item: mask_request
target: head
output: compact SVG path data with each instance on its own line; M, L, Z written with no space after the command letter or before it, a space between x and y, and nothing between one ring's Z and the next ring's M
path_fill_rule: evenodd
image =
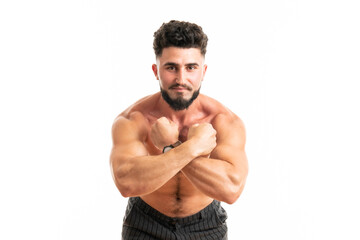
M154 41L153 45L156 57L156 64L153 65L153 70L156 77L159 80L161 92L164 99L175 111L187 109L199 94L201 83L204 77L207 67L204 63L207 43L207 37L203 32L201 27L192 23L176 21L173 20L163 24L154 34Z

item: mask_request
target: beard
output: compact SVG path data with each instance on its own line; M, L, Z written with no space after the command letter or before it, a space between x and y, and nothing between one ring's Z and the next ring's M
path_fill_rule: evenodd
M187 109L198 96L200 92L200 88L196 91L193 93L192 97L188 100L187 100L182 97L181 96L174 99L173 99L169 96L168 92L161 88L160 87L162 97L169 105L173 110L178 111L182 110Z

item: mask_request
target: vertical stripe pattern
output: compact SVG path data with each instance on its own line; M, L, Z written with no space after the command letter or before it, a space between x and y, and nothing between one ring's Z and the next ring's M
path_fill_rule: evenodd
M211 204L196 214L183 218L172 218L165 215L152 208L139 197L133 197L129 199L124 219L122 231L122 239L125 240L227 240L227 227L226 223L227 215L225 211L221 206L219 201L214 200Z

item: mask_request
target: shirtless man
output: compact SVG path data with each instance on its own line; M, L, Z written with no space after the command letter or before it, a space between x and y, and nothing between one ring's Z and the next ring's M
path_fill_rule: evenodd
M123 239L197 239L227 239L226 212L220 205L220 201L232 204L238 199L244 187L248 171L248 166L245 151L245 130L242 121L232 112L214 99L198 93L207 68L204 63L207 41L207 37L198 25L186 22L172 21L162 25L154 35L154 48L157 62L151 67L160 85L160 92L143 98L124 111L115 119L112 130L113 144L110 160L115 184L124 197L130 197L124 219L122 235Z

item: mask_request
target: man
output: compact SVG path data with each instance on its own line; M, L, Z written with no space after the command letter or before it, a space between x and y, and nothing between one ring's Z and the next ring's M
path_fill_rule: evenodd
M207 37L199 26L187 22L171 21L162 25L154 35L154 48L157 62L151 67L160 85L160 92L143 98L124 111L116 118L112 128L113 140L113 148L111 154L111 165L115 184L124 197L130 197L124 219L122 235L123 239L197 239L227 239L226 212L220 205L221 201L231 204L237 200L243 190L248 171L248 166L245 151L245 131L242 121L233 113L215 100L200 93L199 91L208 66L204 64L207 42Z

